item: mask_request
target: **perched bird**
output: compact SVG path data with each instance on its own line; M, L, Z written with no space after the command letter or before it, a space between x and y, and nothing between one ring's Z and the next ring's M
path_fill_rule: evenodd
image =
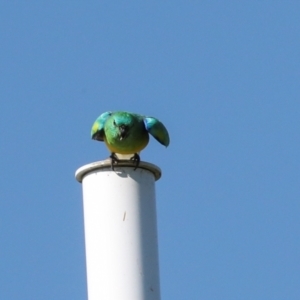
M138 167L140 160L139 152L145 148L149 141L149 132L158 142L167 147L170 141L168 132L164 125L156 118L144 116L138 114L122 111L116 112L107 112L103 113L97 118L92 127L91 132L92 139L100 141L104 141L111 154L110 154L112 170L119 159L116 155L116 153L123 154L132 154L134 155L130 158L136 162L135 169Z

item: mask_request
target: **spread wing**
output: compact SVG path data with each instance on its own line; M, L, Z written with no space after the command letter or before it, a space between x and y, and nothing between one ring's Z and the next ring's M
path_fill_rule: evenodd
M144 117L144 120L145 126L148 132L159 142L163 145L167 147L169 145L170 141L169 135L167 130L165 126L157 119L152 117Z
M104 131L104 126L106 121L112 114L112 112L110 111L108 112L102 113L96 120L93 125L91 131L91 138L99 141L104 141L105 132Z

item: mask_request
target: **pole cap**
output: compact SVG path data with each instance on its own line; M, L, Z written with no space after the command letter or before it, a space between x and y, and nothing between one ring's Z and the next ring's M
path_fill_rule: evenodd
M110 169L113 173L113 170L111 170L111 161L110 159L106 159L88 164L81 167L75 172L75 177L77 181L81 183L85 175L90 172L99 169ZM140 161L138 168L144 169L149 171L153 173L156 181L161 178L161 169L157 166L148 162ZM135 162L128 160L119 160L115 168L124 167L130 167L134 168L135 166Z

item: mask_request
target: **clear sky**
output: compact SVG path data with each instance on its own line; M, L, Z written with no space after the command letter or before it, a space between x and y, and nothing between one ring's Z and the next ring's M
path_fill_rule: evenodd
M90 139L90 129L97 116L108 110L125 110L157 117L167 126L171 137L171 145L166 149L153 139L142 154L142 159L158 165L163 169L163 177L156 183L162 300L261 300L300 300L300 183L299 142L300 88L300 1L175 1L31 1L0 1L0 102L1 157L0 211L0 299L12 300L79 300L86 299L86 279L81 185L74 178L74 171L84 164L107 158L109 153L103 144Z

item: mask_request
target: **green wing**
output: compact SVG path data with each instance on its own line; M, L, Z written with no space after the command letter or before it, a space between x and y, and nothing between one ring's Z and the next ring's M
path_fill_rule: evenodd
M91 138L99 141L104 141L105 132L104 131L104 127L105 123L107 120L112 114L112 112L110 111L108 112L102 113L96 120L93 125L91 131Z
M167 130L165 126L157 119L152 117L144 117L144 120L145 126L148 132L159 142L163 145L167 147L169 145L170 141L169 135Z

